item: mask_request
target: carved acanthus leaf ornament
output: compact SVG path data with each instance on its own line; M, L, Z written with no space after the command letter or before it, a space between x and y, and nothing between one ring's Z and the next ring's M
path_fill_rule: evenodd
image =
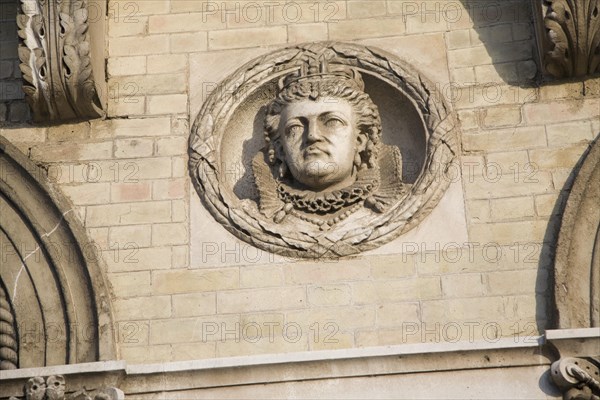
M546 52L544 61L545 69L548 73L557 78L579 77L591 74L600 73L600 0L545 0L547 7L544 23L548 39L551 43L551 48Z
M95 118L104 115L93 80L88 31L88 13L86 0L20 0L20 8L17 16L18 34L20 38L19 50L20 66L23 77L23 88L33 113L34 119L38 121L50 121Z

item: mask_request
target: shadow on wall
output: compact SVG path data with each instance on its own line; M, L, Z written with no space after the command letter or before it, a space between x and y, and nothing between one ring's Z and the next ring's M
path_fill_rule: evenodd
M473 25L468 29L470 45L462 50L457 49L458 53L456 58L458 62L464 61L465 66L474 65L477 83L481 84L502 82L525 88L535 86L539 80L537 60L537 50L533 12L531 2L520 0L460 0L467 13ZM463 20L465 16L454 23L449 19L450 31L461 30L468 25ZM456 33L460 38L461 33ZM461 34L466 36L466 32Z
M17 9L20 3L13 0L0 0L0 124L7 122L23 122L30 119L30 114L29 107L24 98L25 97L22 86L19 56L17 52L18 44L17 25L16 21Z

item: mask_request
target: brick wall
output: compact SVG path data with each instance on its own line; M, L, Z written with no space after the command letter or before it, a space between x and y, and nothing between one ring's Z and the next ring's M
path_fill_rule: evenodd
M48 170L49 176L76 204L79 216L105 262L112 291L121 356L131 362L154 362L252 354L409 343L484 339L492 341L501 336L534 335L549 324L552 258L560 214L570 186L570 175L592 139L600 133L600 80L537 85L532 16L525 1L371 1L209 2L183 0L140 1L108 2L108 119L52 127L8 126L0 132ZM360 41L399 53L432 78L457 113L462 126L461 149L462 178L469 242L425 250L417 243L402 254L362 256L334 262L271 262L206 268L190 264L190 190L186 148L190 122L199 110L192 104L190 58L208 59L230 49L244 62L273 48L313 40Z

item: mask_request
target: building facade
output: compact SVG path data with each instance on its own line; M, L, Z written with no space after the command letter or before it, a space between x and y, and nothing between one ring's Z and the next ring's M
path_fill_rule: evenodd
M402 1L217 1L166 0L106 1L2 0L0 75L2 311L2 397L24 397L23 386L32 376L41 377L28 388L60 387L68 393L104 390L108 398L318 397L447 398L594 398L599 395L600 317L599 194L600 70L598 1ZM315 102L327 89L325 82L366 93L374 105L381 130L368 138L379 158L371 167L364 153L349 160L363 174L366 193L341 205L340 214L329 214L322 201L335 202L309 184L293 186L302 176L287 159L288 169L261 176L256 154L278 155L278 133L265 133L272 100L296 86L310 85L305 97Z

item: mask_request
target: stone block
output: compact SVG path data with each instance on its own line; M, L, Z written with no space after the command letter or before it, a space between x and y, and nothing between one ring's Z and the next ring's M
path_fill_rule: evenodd
M152 201L150 202L124 203L93 206L88 207L86 217L86 226L92 227L103 226L140 224L151 223L170 222L171 206L170 201Z
M113 294L117 297L124 298L145 296L149 296L151 293L151 287L150 283L151 279L150 271L137 271L139 272L115 273L108 274L108 280L112 289Z
M148 22L148 17L138 15L134 17L127 16L123 18L108 18L108 34L110 38L124 37L129 36L140 36L146 33Z
M521 124L522 119L520 107L494 107L483 110L482 120L484 127L490 128L507 127L513 127Z
M493 130L489 131L482 131L471 133L463 133L462 139L463 141L463 149L469 151L479 151L488 152L514 150L521 150L546 147L546 132L544 126L524 126L514 128Z
M124 248L114 248L103 253L103 257L107 266L109 272L123 272L170 269L172 265L171 251L170 247L140 248L134 243L125 243Z
M473 225L469 227L470 237L473 241L477 241L483 243L496 243L502 245L508 245L518 243L541 242L545 240L546 230L548 226L548 222L544 220L534 220L530 221L521 221Z
M441 279L441 285L444 298L458 298L481 297L484 295L485 288L485 284L481 274L457 274L442 276Z
M407 323L415 323L420 322L419 314L420 312L418 303L402 303L398 304L384 304L377 309L377 325L381 327L401 326Z
M180 246L172 246L172 268L189 268L189 245L182 245Z
M113 144L109 142L83 143L73 142L68 143L54 144L45 144L42 146L36 146L31 149L31 158L37 161L54 162L59 161L63 162L73 160L81 161L92 160L104 160L112 158L112 152Z
M136 182L132 183L113 183L111 186L111 202L115 203L124 202L132 202L150 200L151 198L151 182Z
M48 128L47 135L47 139L50 141L62 142L67 141L79 141L85 139L89 136L90 128L90 122L82 122L84 123L70 124L63 124L56 126L52 126Z
M182 53L199 52L206 51L208 47L208 41L209 35L205 32L193 32L195 33L190 33L170 34L170 49L172 53ZM227 30L222 32L228 32Z
M364 0L360 1L356 0L349 0L347 3L347 18L350 19L368 18L382 16L386 15L386 1L378 0L370 0L366 1Z
M329 23L329 36L330 40L341 40L339 41L379 37L404 35L405 31L405 25L402 18L376 18L372 19L366 19L346 20L335 23Z
M368 268L358 260L354 262L350 263L346 261L336 261L334 260L323 265L316 264L312 265L303 263L297 263L289 265L284 269L286 282L288 284L310 284L315 282L326 283L349 281L363 280L368 278L370 273Z
M491 199L491 213L493 222L494 221L519 220L534 216L534 206L533 199L530 195L526 197L519 197L500 199Z
M171 126L171 121L170 117L154 117L156 118L122 119L113 120L111 126L111 130L114 136L119 137L157 136L164 136L170 134Z
M171 245L179 245L188 243L188 229L187 224L175 223L170 223L168 224L156 224L152 225L152 243L154 246Z
M548 140L548 146L553 147L561 147L591 142L595 136L590 121L579 121L577 122L571 122L559 124L547 125L546 128L546 132Z
M441 298L441 287L439 277L421 277L412 279L388 281L360 282L352 283L353 304L384 304L390 302L398 302L424 299Z
M424 301L421 303L422 321L427 324L462 321L479 321L498 320L505 316L504 302L502 297L497 296L495 297L484 297L478 298L476 302L471 299L452 299Z
M306 42L328 40L328 25L325 23L313 23L311 24L289 25L288 28L288 41L290 44L297 43L302 43Z
M108 59L107 70L109 77L118 76L137 75L141 75L147 73L147 65L146 56L133 56L131 57L112 57ZM168 72L174 72L173 70Z
M537 282L539 274L542 274L540 281L547 281L548 277L546 271L539 271L536 269L531 269L529 270L501 271L497 272L491 272L486 274L487 282L487 292L491 295L503 295L501 296L520 294L534 294L539 285ZM538 289L547 289L547 284L544 285Z
M111 38L108 44L109 54L111 57L118 56L130 56L154 54L163 54L169 52L169 35L163 34L165 35L155 35L141 36L127 37Z
M239 288L239 268L221 268L219 269L188 270L156 271L152 277L152 284L156 293L161 294L173 294L197 292L211 292Z
M187 113L187 95L183 94L173 94L169 95L147 96L147 113L151 115L178 114L183 114Z
M186 153L187 145L187 137L167 137L163 138L157 139L156 144L156 155L161 156L166 156L181 155Z
M110 201L110 183L89 183L75 186L62 186L61 189L73 202L76 206L77 205L104 204Z
M151 225L146 224L144 225L140 225L118 226L110 227L109 236L109 240L112 246L116 245L120 248L122 248L128 244L132 243L141 248L151 246Z
M195 360L216 358L216 342L207 342L205 343L199 342L193 343L180 343L171 345L172 351L172 357L173 361ZM186 0L185 3L196 3Z
M154 143L152 139L146 139L137 138L133 139L127 139L115 140L115 148L114 153L116 158L134 158L147 157L152 155Z
M291 328L289 332L286 331L286 335L275 337L273 341L268 337L257 337L251 336L246 340L232 341L233 340L217 342L217 357L228 357L244 355L267 354L284 353L308 351L308 338L305 331L299 333ZM248 334L253 335L253 332ZM302 333L306 334L303 337Z
M311 326L318 326L320 329L324 329L326 324L330 323L333 328L337 331L343 332L350 331L361 328L370 328L375 326L376 320L376 307L372 306L353 307L349 306L342 307L313 307L309 309L297 311L290 311L286 312L286 324L299 324L305 332Z
M168 73L166 74L140 75L116 77L109 81L109 87L113 87L121 91L118 95L120 101L125 101L133 96L146 95L170 94L175 93L186 93L186 78L184 74L178 73Z
M148 26L148 32L152 34L169 33L206 31L217 30L226 28L226 22L216 13L211 13L194 12L190 13L175 13L152 16L149 17Z
M581 100L559 101L525 104L523 107L523 113L527 122L531 125L544 124L561 123L567 121L573 121L581 119L589 119L597 116L600 109L600 99L585 99Z
M190 318L175 318L150 321L150 327L149 344L164 344L187 343L198 342L205 343L212 341L230 340L235 342L237 336L239 339L239 315L210 316Z
M572 168L580 159L587 149L588 145L578 145L576 146L558 148L538 149L534 149L529 152L530 159L538 168L543 169L566 168Z
M208 35L208 46L210 50L214 50L240 48L262 46L279 44L283 44L287 42L287 30L285 26L272 26L274 27L255 28L239 29L235 30L211 31Z
M185 197L186 193L187 181L181 177L177 179L162 180L156 180L152 182L152 198L155 200L181 199ZM173 212L174 217L175 219L175 212Z
M161 363L171 360L171 346L167 344L165 345L142 346L130 347L123 347L121 350L121 357L129 363L135 364Z
M109 98L107 102L107 117L120 117L143 116L145 113L145 96L135 96L128 94L120 98L121 97ZM134 90L136 90L134 86L127 86Z
M271 287L282 286L284 281L283 266L279 265L272 266L268 265L262 266L247 266L240 269L240 286L243 288L250 288Z
M150 297L140 297L125 299L119 299L114 303L115 317L119 320L129 320L152 319L169 318L171 315L171 300L170 296L152 296Z
M466 85L470 84L474 84L476 81L474 69L471 67L464 68L455 68L451 70L452 81L455 83L460 84Z
M462 48L466 48L471 47L470 35L470 31L467 29L463 29L461 30L454 30L447 33L448 48L452 50Z
M491 221L490 200L468 200L466 203L467 209L467 213L470 223L486 223Z
M345 284L339 284L335 285L325 285L309 286L307 290L308 292L308 304L311 306L341 306L350 304L352 297L350 286Z
M558 215L563 208L559 207L563 203L566 196L563 194L555 193L550 194L542 195L535 196L535 206L537 215L543 217L548 217L552 215Z
M217 312L222 313L248 312L276 310L286 310L306 307L306 289L303 287L283 287L285 288L267 289L255 289L251 290L220 292L217 298Z
M187 294L172 295L173 316L174 318L199 316L216 314L216 293L191 293Z
M181 72L185 71L188 65L188 58L187 54L165 54L161 55L149 55L146 59L147 74L159 74Z

